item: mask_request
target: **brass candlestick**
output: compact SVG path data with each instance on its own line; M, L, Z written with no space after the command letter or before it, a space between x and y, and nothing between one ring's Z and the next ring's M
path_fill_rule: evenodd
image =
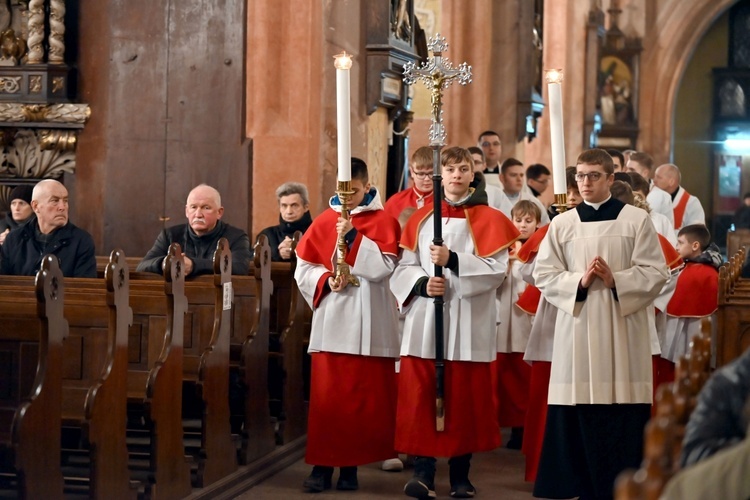
M345 235L343 234L338 237L338 253L335 277L335 281L340 283L343 278L352 286L359 286L360 284L357 278L351 274L349 266L345 261L348 250L348 246L345 239ZM351 188L351 181L338 181L336 193L341 203L341 217L346 220L349 220L349 213L348 204L351 198L354 193Z
M563 193L564 194L555 194L555 202L553 205L558 213L562 213L567 211L567 194Z

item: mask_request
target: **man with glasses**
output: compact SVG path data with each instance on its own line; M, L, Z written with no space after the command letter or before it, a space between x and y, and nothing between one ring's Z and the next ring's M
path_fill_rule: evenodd
M545 165L539 164L531 164L526 170L527 185L533 195L538 199L547 188L549 184L551 174L549 170Z
M385 204L384 211L397 220L404 209L410 207L419 208L432 203L433 187L433 150L429 147L424 146L416 150L412 156L409 168L409 173L412 180L412 185L390 197Z
M478 138L478 145L484 152L486 163L486 167L483 172L485 176L485 180L488 185L494 185L498 187L502 187L497 176L500 172L500 167L502 159L502 143L499 135L490 129L481 133Z
M612 158L602 149L585 150L577 159L576 180L583 201L576 208L555 217L539 250L533 275L537 286L548 302L558 308L554 335L546 428L534 496L549 498L611 498L616 474L627 468L637 468L642 458L643 429L650 416L652 397L651 345L649 332L653 321L653 313L649 306L665 284L668 274L656 232L647 212L614 199L609 192L614 179Z

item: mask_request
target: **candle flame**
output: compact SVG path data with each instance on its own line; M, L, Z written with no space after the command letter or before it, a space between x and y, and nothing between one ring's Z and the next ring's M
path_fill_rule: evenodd
M556 83L562 83L563 79L563 73L562 69L548 69L544 70L546 82L549 84Z
M352 56L344 51L343 52L334 56L335 60L334 65L336 69L349 70L352 66Z

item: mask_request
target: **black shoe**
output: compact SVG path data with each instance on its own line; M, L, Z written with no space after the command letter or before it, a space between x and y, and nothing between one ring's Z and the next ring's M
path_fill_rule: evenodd
M336 486L336 490L353 491L358 489L357 467L340 467L340 475Z
M436 498L436 493L434 488L434 484L424 482L424 479L415 476L407 482L404 488L404 492L407 496L423 500L427 500L432 498Z
M523 427L513 427L511 430L511 436L509 440L505 446L509 449L515 450L519 450L522 448L524 429Z
M450 496L454 498L472 498L476 495L476 490L472 484L467 480L466 482L457 484L451 486Z
M303 487L307 492L314 493L318 493L331 488L333 469L333 467L319 466L314 466L312 471L308 477L303 481Z
M460 456L449 458L449 476L451 487L450 496L456 498L473 498L476 492L476 490L470 482L468 477L470 466L471 454L462 455Z
M423 500L427 500L432 498L436 498L434 483L435 469L436 458L428 457L415 457L414 462L414 475L407 483L404 488L404 493L408 496Z

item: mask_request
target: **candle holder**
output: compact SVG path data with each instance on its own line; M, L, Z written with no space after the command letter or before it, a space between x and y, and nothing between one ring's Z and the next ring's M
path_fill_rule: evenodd
M337 244L338 252L336 270L334 279L341 284L341 280L346 280L350 285L358 287L360 284L357 278L351 274L349 265L345 261L348 251L348 246L345 239L345 235L339 235ZM346 220L349 220L349 213L348 204L351 198L354 193L351 188L351 181L338 181L336 193L341 203L341 217Z
M555 198L555 202L553 205L557 213L563 213L568 210L567 203L567 193L553 195Z

